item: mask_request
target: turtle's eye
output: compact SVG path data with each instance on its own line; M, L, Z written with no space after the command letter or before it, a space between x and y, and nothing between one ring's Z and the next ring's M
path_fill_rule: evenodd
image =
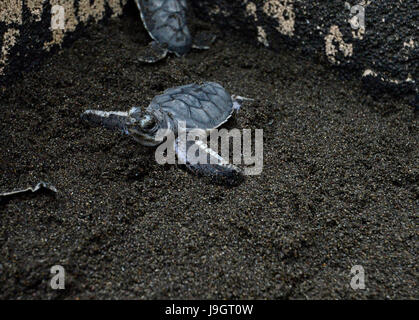
M152 129L155 127L156 123L156 122L155 118L149 115L145 115L140 121L140 126L142 129L147 131Z

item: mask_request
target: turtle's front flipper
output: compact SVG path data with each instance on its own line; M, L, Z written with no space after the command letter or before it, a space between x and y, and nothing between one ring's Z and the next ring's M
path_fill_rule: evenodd
M225 160L216 152L208 147L205 143L199 140L195 141L182 141L178 138L174 142L174 146L179 162L186 165L189 170L198 175L208 177L214 182L229 185L237 185L243 181L244 177L241 169L233 164L230 164Z
M140 52L138 59L140 62L147 63L155 63L163 59L167 56L168 51L167 48L163 48L160 44L155 41L152 41L151 43Z
M115 130L122 130L123 132L128 134L127 128L127 124L129 123L130 118L127 112L113 111L109 112L97 110L87 110L81 114L81 119L93 125L102 126L108 129Z
M200 32L194 36L192 47L195 49L208 50L213 42L215 41L216 37L217 36L204 32Z

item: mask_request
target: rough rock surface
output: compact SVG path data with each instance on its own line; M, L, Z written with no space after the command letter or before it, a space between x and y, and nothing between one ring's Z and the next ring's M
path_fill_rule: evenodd
M357 79L362 79L372 89L392 89L396 93L417 92L419 47L418 40L419 3L417 0L393 1L380 0L376 1L330 1L324 2L305 0L192 0L195 11L202 18L210 18L224 27L240 30L244 39L251 39L278 51L290 46L300 50L306 54L328 61L330 65L343 67L344 72L354 74Z
M344 76L349 75L361 80L371 91L380 93L388 91L398 94L417 94L418 68L418 41L419 2L415 0L395 1L378 0L342 1L344 0L321 2L303 0L190 0L189 3L197 15L205 20L211 19L224 27L240 30L244 40L257 41L277 51L290 46L303 53L326 61L329 66L338 66ZM129 0L2 0L0 6L0 83L14 78L24 70L38 64L50 52L78 37L87 22L98 22L121 14ZM65 10L65 18L64 29L51 30L52 23L60 27L60 19L50 18L59 16L59 11L54 11L53 5L61 5Z
M96 23L110 17L115 17L122 14L124 6L128 0L9 0L1 0L0 5L0 84L9 80L13 80L24 71L37 65L50 53L56 52L59 48L77 38L86 25L92 22Z

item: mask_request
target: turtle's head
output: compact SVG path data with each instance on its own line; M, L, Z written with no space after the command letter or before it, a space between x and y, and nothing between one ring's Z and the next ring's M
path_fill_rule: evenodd
M160 129L166 129L168 126L167 121L163 114L159 112L142 112L140 108L134 107L129 112L129 116L130 120L127 126L128 133L137 141L146 146L154 146L158 145L163 141L159 135L161 134Z
M147 132L152 131L156 126L157 125L157 121L155 117L154 116L149 114L145 114L142 118L139 119L138 127L142 130L140 131Z

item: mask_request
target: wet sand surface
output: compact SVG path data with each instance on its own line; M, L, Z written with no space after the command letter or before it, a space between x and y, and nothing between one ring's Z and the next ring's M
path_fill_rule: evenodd
M402 99L382 97L378 100L366 94L357 82L343 79L322 62L316 62L292 50L277 53L242 42L239 35L218 33L218 39L209 51L193 51L184 58L171 57L155 65L142 65L136 62L138 51L150 41L136 13L122 19L90 28L70 47L50 58L39 69L27 74L8 88L0 88L1 127L0 192L36 184L40 180L52 183L59 191L56 195L46 192L20 195L0 202L0 298L132 299L199 298L205 299L362 298L419 298L417 288L418 147L418 120L414 118L412 108ZM175 165L157 165L153 151L118 133L84 125L78 116L86 109L126 110L135 105L147 106L153 97L167 88L199 81L217 81L231 93L254 98L253 102L244 104L237 117L227 128L264 129L264 166L261 175L248 177L236 188L213 184ZM59 264L66 269L66 289L57 291L50 289L50 267ZM351 289L351 267L360 264L365 268L365 290ZM197 22L198 28L208 28L201 22Z

